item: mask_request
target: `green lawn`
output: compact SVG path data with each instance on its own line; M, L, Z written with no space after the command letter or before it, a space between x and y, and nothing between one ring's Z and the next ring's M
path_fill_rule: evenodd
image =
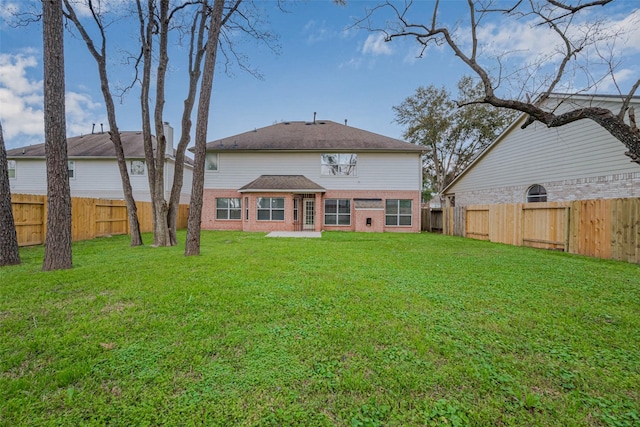
M173 248L129 247L126 235L75 243L73 270L41 273L42 247L21 249L22 266L0 268L0 426L40 425L219 425L384 426L441 425L640 426L640 265L629 264L429 234L324 233L322 239L270 239L259 233L203 232L201 257L183 257L184 244Z

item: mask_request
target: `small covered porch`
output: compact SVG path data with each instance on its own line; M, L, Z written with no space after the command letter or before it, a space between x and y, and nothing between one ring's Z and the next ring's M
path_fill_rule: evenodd
M322 228L322 198L326 189L302 175L263 175L237 190L243 195L245 210L245 216L242 229L246 231L281 232L320 232Z

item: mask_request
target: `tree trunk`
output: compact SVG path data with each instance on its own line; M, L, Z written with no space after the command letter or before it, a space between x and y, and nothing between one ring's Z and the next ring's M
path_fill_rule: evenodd
M211 16L211 21L206 49L206 55L203 72L197 114L195 142L195 153L191 200L189 213L185 251L185 256L200 255L200 237L203 196L204 174L206 151L206 142L210 102L219 37L221 29L224 6L224 0L215 0Z
M197 87L201 73L201 66L203 57L205 52L204 43L205 26L207 19L206 13L208 6L205 1L202 6L202 10L197 14L197 18L194 22L191 29L189 65L189 88L187 96L184 101L184 106L181 123L182 123L181 136L180 140L176 148L174 178L169 203L168 221L172 245L176 245L177 241L176 232L181 190L183 185L184 173L184 162L186 149L190 141L190 135L192 124L191 118L197 92Z
M94 19L99 30L101 39L101 53L98 52L93 41L83 25L78 18L69 1L70 0L63 0L67 10L65 16L73 22L80 33L89 51L97 63L101 85L101 89L106 107L110 129L109 134L115 150L122 182L124 198L126 202L129 223L130 241L130 246L139 246L143 244L141 236L137 211L129 176L125 157L116 118L115 109L115 105L109 87L109 81L106 66L106 37L102 23L98 15L94 13ZM89 5L93 12L93 7L90 0Z
M3 136L2 126L0 122L0 267L4 266L20 264L19 252L16 232L12 209L10 186L8 172L8 164Z
M42 0L43 12L42 18L43 26L44 107L45 146L47 177L47 197L48 201L47 224L43 270L47 271L61 269L68 269L72 267L71 228L71 201L69 181L66 135L64 66L62 3L58 0Z

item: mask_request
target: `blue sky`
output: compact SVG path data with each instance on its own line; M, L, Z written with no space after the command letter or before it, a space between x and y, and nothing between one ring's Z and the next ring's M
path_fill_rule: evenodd
M248 63L264 76L260 80L233 66L229 75L219 63L215 76L208 135L210 141L266 126L281 121L312 120L315 111L318 118L342 123L347 119L349 125L400 139L404 129L395 122L393 109L420 86L435 85L455 89L456 81L469 71L449 50L436 46L418 60L419 47L409 39L383 43L376 34L350 27L354 19L365 15L365 9L377 5L378 1L350 0L344 8L326 0L287 3L288 14L278 11L274 1L255 1L263 10L267 28L279 36L279 55L251 40L237 39L237 48L248 57ZM15 28L3 22L0 26L0 112L7 148L42 142L42 67L41 36L39 24ZM81 41L71 36L65 38L68 136L91 132L92 123L107 125L95 64ZM618 0L606 10L612 23L626 30L624 42L618 42L620 64L616 74L623 89L640 76L640 13L635 0ZM512 52L512 60L530 61L536 48L544 48L545 39L525 22L507 24L498 21L489 23L483 30L490 43L484 48ZM164 119L179 130L186 85L186 74L182 51L171 56ZM120 25L112 44L112 83L127 84L132 72L121 65L117 50L134 49L136 29ZM140 130L139 98L134 90L116 106L120 130ZM453 24L461 19L466 1L444 0L440 20ZM0 0L0 9L5 18L10 7L25 8L19 0ZM416 1L416 11L428 18L433 1ZM599 92L611 92L615 88L603 81Z

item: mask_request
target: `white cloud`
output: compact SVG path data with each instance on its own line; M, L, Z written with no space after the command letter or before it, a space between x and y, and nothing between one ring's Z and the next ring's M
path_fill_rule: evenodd
M392 54L392 50L390 44L384 41L384 35L380 34L370 34L365 41L362 49L362 53L365 54L369 53L375 55L388 55Z
M19 4L16 2L0 0L0 19L6 21L11 20L14 16L20 9Z
M42 81L32 77L33 69L38 67L37 57L30 53L21 53L17 54L0 54L0 116L7 148L13 148L25 145L43 142L44 129L43 96L43 90ZM102 115L101 104L94 101L89 94L68 91L65 98L67 118L67 134L70 136L90 132L90 123L99 122Z

